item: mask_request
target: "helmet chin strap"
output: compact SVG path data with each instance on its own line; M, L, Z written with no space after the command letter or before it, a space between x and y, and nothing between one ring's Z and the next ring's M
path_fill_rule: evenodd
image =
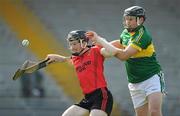
M79 52L72 53L72 55L77 56L81 55L79 54L85 49L83 49Z
M137 24L138 26L142 24L140 24L140 19L141 18L137 17Z

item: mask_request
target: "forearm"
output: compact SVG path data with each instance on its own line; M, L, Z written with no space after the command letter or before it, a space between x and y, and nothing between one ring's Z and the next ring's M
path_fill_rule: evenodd
M63 56L59 55L57 55L56 58L57 61L60 62L65 62L70 60L70 57Z
M116 55L115 54L116 58L117 58L123 61L124 61L130 58L139 52L138 50L132 47L131 46L130 44L129 46L128 46L124 49L118 49L118 51Z
M64 62L69 61L70 57L68 57L56 54L48 54L47 57L48 58L51 60L48 62Z
M120 60L122 60L123 61L128 59L129 58L127 54L124 50L125 49L118 49L116 54L114 55L113 55L104 48L101 49L101 53L104 57L108 58L114 56Z
M128 59L132 56L136 54L137 52L138 54L138 50L133 48L129 46L125 48L125 49L121 46L120 48L116 48L116 54L115 52L114 56L120 60L124 61ZM107 49L106 48L102 48L101 51L101 55L102 53L104 57L109 57L113 56L113 54L110 53L112 52L107 51ZM123 49L121 49L122 47Z
M129 57L127 53L122 49L120 49L119 51L118 49L118 53L114 56L117 58L122 61L124 61L128 59Z
M113 41L110 43L105 40L105 39L97 35L97 33L92 31L90 31L86 33L86 36L92 40L92 41L97 43L101 45L103 47L105 47L101 49L101 54L106 57L107 55L107 57L111 56L115 56L119 59L122 60L126 60L137 53L138 52L137 49L132 48L130 45L128 47L124 48L122 44L121 45L119 40L118 40Z
M103 52L106 52L106 51L109 52L110 55L112 55L112 56L114 55L117 54L118 51L118 48L115 47L111 44L108 42L105 39L99 36L96 41L98 44L102 45L107 50ZM101 51L102 53L104 53ZM103 50L103 49L102 49Z

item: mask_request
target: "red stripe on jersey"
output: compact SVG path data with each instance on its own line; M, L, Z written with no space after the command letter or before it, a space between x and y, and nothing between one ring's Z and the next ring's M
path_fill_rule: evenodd
M103 98L101 106L101 109L104 111L106 111L107 102L108 98L107 91L106 92L105 88L101 88Z
M78 80L79 78L80 85L84 94L86 94L90 93L95 90L99 88L102 88L107 86L103 72L104 72L104 68L103 64L104 62L104 58L100 53L100 47L96 46L92 46L87 52L80 56L72 56L72 61L74 65L77 74Z
M96 54L98 53L94 52L94 69L95 67L94 73L95 85L96 87L97 85L97 77L98 79L97 75L98 76L97 74L98 70L97 72L98 68L97 70L98 59L96 57L97 55Z

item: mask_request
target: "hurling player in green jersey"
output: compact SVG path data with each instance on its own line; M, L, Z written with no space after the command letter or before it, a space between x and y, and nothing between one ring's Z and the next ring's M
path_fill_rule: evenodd
M107 42L104 38L98 36L96 32L90 31L86 35L95 42L96 42L104 47L101 50L102 53L110 56L115 56L119 59L123 61L125 61L126 71L128 76L128 80L129 84L128 85L131 96L136 114L136 116L162 116L162 113L161 108L164 90L164 80L162 70L160 65L156 58L156 55L154 47L151 36L146 29L143 24L146 18L145 15L145 9L139 6L133 6L126 9L125 8L124 15L123 23L124 25L124 29L120 36L120 40L115 40L111 42L111 44Z

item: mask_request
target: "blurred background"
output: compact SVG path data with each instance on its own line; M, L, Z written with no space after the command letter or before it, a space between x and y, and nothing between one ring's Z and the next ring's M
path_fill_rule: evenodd
M116 39L118 39L120 34L123 29L122 22L122 17L124 9L133 5L140 5L146 9L146 15L147 19L145 25L152 35L153 37L153 41L156 47L157 56L163 68L165 75L166 86L168 94L164 99L163 108L163 112L164 116L180 116L180 90L179 92L180 84L180 58L179 46L180 44L179 36L180 30L180 10L179 8L180 4L179 0L126 0L1 0L0 3L0 116L60 116L66 108L82 99L82 94L72 66L65 63L52 65L38 72L38 74L28 75L17 81L13 81L11 78L14 73L25 60L39 61L46 57L47 53L56 53L64 55L70 55L65 38L69 31L78 29L95 31L104 37L109 41ZM112 116L133 116L134 112L127 85L126 74L124 67L124 63L114 58L105 60L105 72L109 87L114 97L115 103ZM28 39L30 43L29 47L24 47L20 44L23 39Z

